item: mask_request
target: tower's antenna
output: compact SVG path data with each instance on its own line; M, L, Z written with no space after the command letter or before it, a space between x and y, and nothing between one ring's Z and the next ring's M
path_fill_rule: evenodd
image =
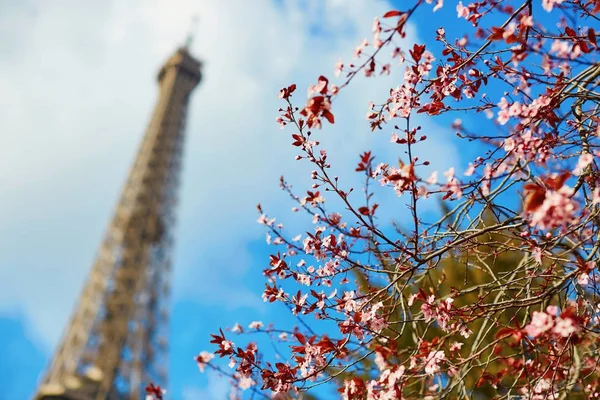
M190 48L197 30L200 18L197 13L192 17L190 25L190 29L185 42L185 48L188 49Z

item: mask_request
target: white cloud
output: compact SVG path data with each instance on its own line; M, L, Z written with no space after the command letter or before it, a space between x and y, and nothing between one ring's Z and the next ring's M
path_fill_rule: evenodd
M190 110L177 234L175 296L203 299L202 283L211 278L212 295L206 301L240 302L259 305L259 296L244 289L245 272L249 267L248 242L263 235L254 215L256 202L263 201L279 212L292 207L278 191L278 175L305 182L311 168L293 162L294 149L289 146L289 130L280 131L274 121L280 104L276 96L279 88L295 81L299 86L298 102L303 100L304 89L322 73L330 76L339 57L349 60L353 49L363 37L370 37L371 18L389 9L386 2L324 0L290 1L181 0L80 2L66 1L15 3L0 14L0 53L7 55L0 58L0 127L0 185L4 188L0 203L0 259L0 309L21 306L48 346L57 340L92 261L156 97L155 74L160 64L184 39L193 14L200 14L200 22L191 51L205 61L204 81L196 91ZM370 133L364 117L369 99L384 99L388 88L398 83L401 73L371 81L360 79L335 104L337 123L320 134L333 159L346 166L362 151L390 139ZM449 142L441 137L433 138L428 150L447 148ZM446 158L449 162L457 157L451 148ZM411 28L407 42L417 35Z

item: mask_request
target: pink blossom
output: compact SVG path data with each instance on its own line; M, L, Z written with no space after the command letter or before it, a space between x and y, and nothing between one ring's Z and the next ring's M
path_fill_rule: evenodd
M459 334L465 338L469 338L473 333L464 323L461 323L458 330Z
M430 176L426 179L426 183L430 184L432 185L437 184L438 178L438 173L437 171L433 171Z
M262 322L260 321L254 321L250 323L249 326L250 329L255 329L259 330L260 329L264 326Z
M548 379L539 379L533 388L533 394L526 397L535 400L543 400L547 399L552 400L556 400L559 398L557 394L551 391L552 387L551 381ZM529 394L525 389L523 394Z
M560 58L570 58L572 54L572 45L567 41L563 40L555 39L552 43L550 50L550 52L555 54Z
M275 221L275 218L273 218L269 220L266 215L262 214L257 221L259 224L263 224L269 226L273 225Z
M464 344L465 343L459 342L453 342L450 346L449 350L452 351L457 351L461 349Z
M340 76L343 70L344 65L341 59L336 63L336 65L334 73L335 76L338 77Z
M455 195L456 199L460 199L463 193L458 181L455 177L454 167L449 168L444 174L447 178L447 182L443 189L447 190L451 194Z
M579 208L577 203L572 199L573 189L567 186L563 186L558 191L550 190L546 192L544 200L541 206L531 213L530 225L543 230L548 230L560 227L565 227L571 224L574 224L579 220L575 214Z
M392 53L392 58L398 58L400 64L404 62L405 60L404 54L400 48L396 47Z
M509 137L504 140L504 150L508 153L515 149L516 144L514 139Z
M221 343L222 346L224 350L228 350L234 347L234 343L232 342L227 340L223 340Z
M371 320L369 324L371 330L378 333L382 331L383 329L387 328L388 325L386 321L383 317L377 316Z
M372 32L375 34L381 32L381 25L378 17L374 17L372 27Z
M504 149L507 153L511 153L517 159L522 159L528 161L534 161L539 164L545 163L550 151L546 143L545 144L543 139L533 134L533 132L529 129L527 129L520 135L507 138L504 142Z
M589 153L582 153L579 158L576 166L572 173L575 175L581 175L587 167L588 166L593 162L593 155Z
M367 46L368 46L368 42L367 39L364 39L359 46L355 49L354 56L355 58L359 58L362 53L363 49Z
M195 359L201 372L204 372L206 364L207 363L211 361L214 357L214 355L215 354L204 351L202 351Z
M512 36L515 32L516 24L515 22L511 22L506 27L502 35L505 40Z
M302 308L306 302L307 298L308 298L308 294L301 295L301 293L298 297L298 295L294 295L292 298L292 302L295 306L292 311L293 315L297 315L300 310L302 310Z
M548 12L552 11L555 5L560 4L565 0L542 0L542 8Z
M422 56L422 59L424 64L429 66L429 71L431 68L431 64L434 60L435 62L435 56L429 51L425 51Z
M489 164L486 164L484 168L484 178L481 185L481 192L484 196L488 196L490 192L491 188L492 169L491 168Z
M383 371L387 369L388 367L388 365L385 360L384 356L380 352L376 351L375 356L375 363L380 371Z
M565 319L559 317L556 321L556 324L553 330L554 333L563 337L568 337L574 333L578 332L578 328L575 324L571 318L563 318Z
M257 383L250 377L242 377L238 382L238 387L243 390L246 390L255 385Z
M455 171L454 167L450 167L449 169L444 172L444 176L446 176L448 181L453 180L455 175Z
M364 336L364 332L362 328L358 325L354 323L353 317L349 317L348 319L344 321L341 325L346 331L346 332L350 332L355 335L358 340L363 340Z
M435 315L433 307L433 303L435 302L435 296L431 295L421 306L421 310L425 319L425 322L430 322L428 321L434 320L433 319Z
M508 115L511 117L518 116L520 115L522 111L522 107L520 103L518 102L514 102L508 109Z
M553 318L549 315L544 312L540 312L534 311L531 322L525 327L526 333L533 338L535 338L553 327L554 323Z
M342 394L342 398L345 400L350 399L355 397L352 397L358 393L358 388L355 381L353 380L345 380L344 383L344 390Z
M408 306L412 306L414 302L414 301L418 296L418 294L411 294L408 298Z
M344 311L348 313L358 311L359 307L359 305L354 299L354 295L355 295L354 291L346 291L343 296L344 304L343 302Z
M520 25L523 27L533 27L533 19L532 15L522 14L522 15L519 20Z
M329 222L334 226L338 226L340 223L342 218L341 214L334 212L330 214L329 213L328 218Z
M459 1L457 7L456 5L456 9L458 16L458 18L463 18L467 19L469 16L470 12L468 7L464 7L462 3L462 1Z
M282 129L285 127L286 123L284 119L282 118L284 117L279 116L276 118L276 122L278 122L281 130Z
M500 102L498 104L499 108L500 106L500 111L498 112L498 116L497 120L501 125L505 125L508 121L510 119L510 115L509 108L507 100L503 97L502 97Z
M579 285L586 285L589 283L590 279L589 274L585 273L582 273L578 276L577 281Z
M552 316L557 316L560 312L560 308L557 306L553 305L549 305L546 309L546 313L547 313Z
M427 356L425 363L425 373L432 375L440 371L439 364L445 360L445 355L444 351L431 351Z
M312 282L310 276L303 274L297 274L296 281L297 279L298 283L303 284L301 285L311 286Z
M469 163L469 167L467 169L464 173L465 176L472 176L475 171L475 165L473 163Z
M428 198L429 194L429 191L426 186L422 185L421 184L418 188L417 195L418 197L423 198Z
M339 261L335 260L328 260L324 265L322 270L324 274L328 276L332 276L336 273L336 269L339 264Z
M464 93L465 97L470 99L475 97L476 93L471 86L466 86L463 90L463 95Z

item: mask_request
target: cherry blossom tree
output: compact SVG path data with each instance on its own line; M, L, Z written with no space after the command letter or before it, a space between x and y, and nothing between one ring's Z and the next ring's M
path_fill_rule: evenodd
M305 100L294 83L280 90L282 105L277 121L298 151L297 158L315 183L298 193L282 177L281 186L294 204L294 211L307 214L314 226L307 232L289 232L260 206L258 222L264 225L273 251L264 268L265 287L262 298L274 307L284 305L299 323L292 327L254 321L248 326L232 325L212 334L211 346L195 358L201 371L213 369L232 378L234 398L308 398L322 387L334 386L342 399L504 398L547 399L600 398L600 310L597 266L600 243L600 176L596 157L600 156L600 69L597 27L600 13L599 0L483 0L472 3L415 0L373 19L372 36L358 45L353 60L341 60L335 67L335 77L319 76ZM379 135L390 135L390 144L402 161L390 160L366 148L345 178L332 175L328 154L319 139L343 112L335 107L336 101L359 75L374 79L383 74L395 74L401 83L365 105L369 107L366 124ZM450 126L461 146L479 153L474 159L443 171L431 171L429 159L437 155L421 151L429 134L417 124L426 117L446 124L459 116ZM435 43L416 43L407 49L398 46L408 23L419 13L433 13L450 7L467 31L463 37L450 37L443 27L435 28ZM389 190L408 208L410 217L397 223L381 209L377 194ZM424 203L438 200L442 211L434 217L424 212ZM350 187L350 175L361 176L363 188ZM255 334L265 335L271 345L258 345Z

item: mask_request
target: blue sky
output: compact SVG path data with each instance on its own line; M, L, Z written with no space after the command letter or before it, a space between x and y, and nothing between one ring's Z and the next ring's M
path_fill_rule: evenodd
M254 207L260 201L270 214L298 229L305 224L290 212L292 205L277 186L281 173L299 189L309 181L311 166L294 161L295 150L289 145L289 133L277 127L278 89L295 81L300 93L321 74L331 76L338 57L349 62L354 48L370 33L372 18L394 7L388 1L334 0L278 1L167 0L82 2L74 0L49 2L0 0L0 138L0 185L4 188L0 201L0 383L5 400L21 400L31 395L69 316L99 244L147 122L157 94L155 75L160 65L184 39L193 14L202 18L191 51L205 62L205 79L192 97L176 236L169 389L172 399L225 398L226 383L214 378L209 386L206 376L200 375L191 358L208 347L208 334L236 322L290 320L286 312L265 306L260 297L263 286L262 271L269 253ZM359 153L369 148L382 149L392 131L372 135L365 119L368 101L385 98L388 89L400 82L402 70L396 69L392 76L371 81L359 80L336 103L336 126L328 127L321 138L341 176L353 165ZM460 161L450 130L423 118L422 123L430 139L423 150L439 170ZM418 16L417 23L441 25L442 18L455 17L454 5L448 4L443 12ZM411 24L404 46L418 39L421 31ZM398 156L388 146L379 153L393 163Z

